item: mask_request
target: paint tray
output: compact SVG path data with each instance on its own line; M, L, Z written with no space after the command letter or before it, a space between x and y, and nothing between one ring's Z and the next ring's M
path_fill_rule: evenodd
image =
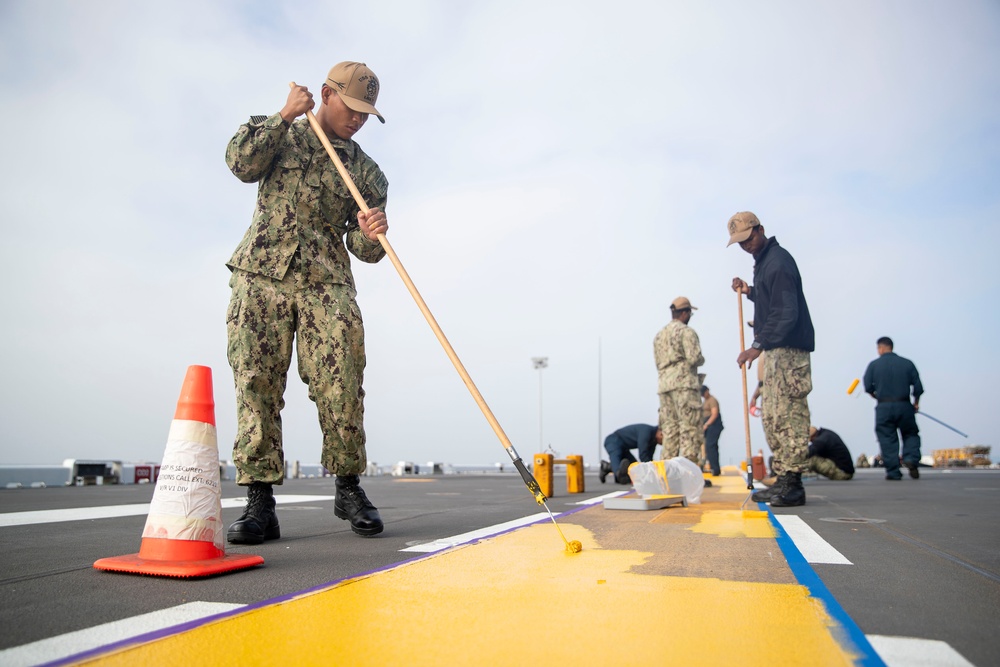
M607 498L603 500L604 509L632 510L656 510L665 508L674 505L680 505L684 507L688 506L685 496L681 494L672 495L656 495L634 496Z

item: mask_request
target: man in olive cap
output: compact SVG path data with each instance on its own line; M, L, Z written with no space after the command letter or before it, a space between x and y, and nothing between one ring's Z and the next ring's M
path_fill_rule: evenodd
M352 139L372 114L385 122L375 107L380 81L364 63L342 62L332 68L322 88L316 119L347 168L371 210L362 212L303 114L315 107L313 94L304 86L293 86L281 110L269 116L254 116L238 130L226 149L226 164L241 182L258 183L257 200L250 226L228 263L232 294L227 316L228 356L234 375L237 409L237 432L233 454L238 484L248 487L248 502L242 516L228 528L228 542L254 544L280 537L272 486L284 480L284 460L280 414L294 340L299 374L317 408L323 437L321 464L336 476L335 515L349 521L354 532L367 537L382 532L384 523L358 483L367 463L363 417L363 372L366 363L363 326L348 251L363 262L378 262L385 254L377 235L386 233L387 179L379 167Z
M658 392L660 400L659 419L663 437L663 454L665 459L683 456L700 467L700 457L704 442L702 427L702 409L700 395L701 380L698 373L698 367L704 364L698 335L688 324L695 309L686 297L678 297L670 305L672 320L654 337L654 356L658 374Z
M768 238L756 215L741 211L728 220L729 245L736 243L754 258L753 287L738 277L732 280L733 290L747 295L754 304L754 338L751 347L741 352L737 360L738 366L749 365L765 351L762 394L762 422L767 442L774 456L772 468L778 479L771 487L753 494L752 499L757 502L770 502L772 506L797 506L805 504L806 498L800 475L807 470L810 417L807 397L812 388L810 354L814 349L814 331L796 262L774 237Z

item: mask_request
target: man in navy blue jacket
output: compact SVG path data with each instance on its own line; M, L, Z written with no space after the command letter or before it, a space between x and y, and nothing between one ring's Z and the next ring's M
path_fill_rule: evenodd
M754 339L751 346L740 353L737 360L738 366L749 365L765 351L762 402L762 422L767 442L774 455L772 467L778 479L770 488L754 493L752 499L757 502L770 502L772 506L797 506L805 504L805 494L800 475L807 470L810 415L807 398L812 388L810 354L815 348L815 334L803 291L801 277L793 258L774 237L768 238L757 216L749 211L732 215L728 223L729 245L736 243L754 258L753 287L738 277L732 280L733 290L747 295L754 304Z
M903 466L907 468L911 478L918 479L921 442L915 416L919 408L919 401L923 388L915 365L909 360L893 353L893 341L886 336L877 340L878 358L869 364L864 375L864 390L877 400L875 429L886 471L886 479L894 481L902 478L900 470L899 441L902 435L903 447ZM910 404L911 388L913 400Z
M662 432L659 427L645 424L634 424L617 429L605 439L604 446L608 453L611 460L610 464L602 459L601 464L600 481L604 484L607 474L614 474L615 481L620 484L631 484L627 467L637 459L632 455L631 450L637 448L640 462L647 462L652 461L657 444L662 444Z

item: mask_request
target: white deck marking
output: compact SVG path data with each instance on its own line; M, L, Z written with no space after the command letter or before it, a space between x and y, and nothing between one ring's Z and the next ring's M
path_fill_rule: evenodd
M455 546L471 542L519 527L537 522L548 517L548 513L539 513L532 515L447 538L443 538L426 543L412 546L401 549L402 552L416 552L427 553L439 551Z
M821 537L797 515L775 515L775 519L780 523L783 528L807 562L811 563L852 565L851 562Z
M238 604L202 602L192 602L166 609L96 626L0 651L0 663L8 667L24 667L50 662L113 643L242 607Z
M629 494L633 490L628 490L613 492L596 497L576 502L575 505L593 505L602 503L604 499L618 497Z
M976 667L947 643L942 641L917 638L892 636L866 635L866 637L888 667Z
M91 520L149 514L150 503L81 508L19 512L0 514L0 527L16 526L71 521ZM318 502L333 500L335 496L303 495L274 495L277 505L297 503ZM237 508L245 506L246 498L236 498L234 499L222 499L221 504L222 508Z

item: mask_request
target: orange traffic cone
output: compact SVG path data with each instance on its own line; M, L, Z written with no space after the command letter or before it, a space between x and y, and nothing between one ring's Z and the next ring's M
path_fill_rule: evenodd
M93 564L96 569L175 577L201 577L255 566L264 563L263 557L253 555L226 555L224 549L224 527L221 514L220 478L211 369L204 366L189 366L176 409L138 554L100 559Z

